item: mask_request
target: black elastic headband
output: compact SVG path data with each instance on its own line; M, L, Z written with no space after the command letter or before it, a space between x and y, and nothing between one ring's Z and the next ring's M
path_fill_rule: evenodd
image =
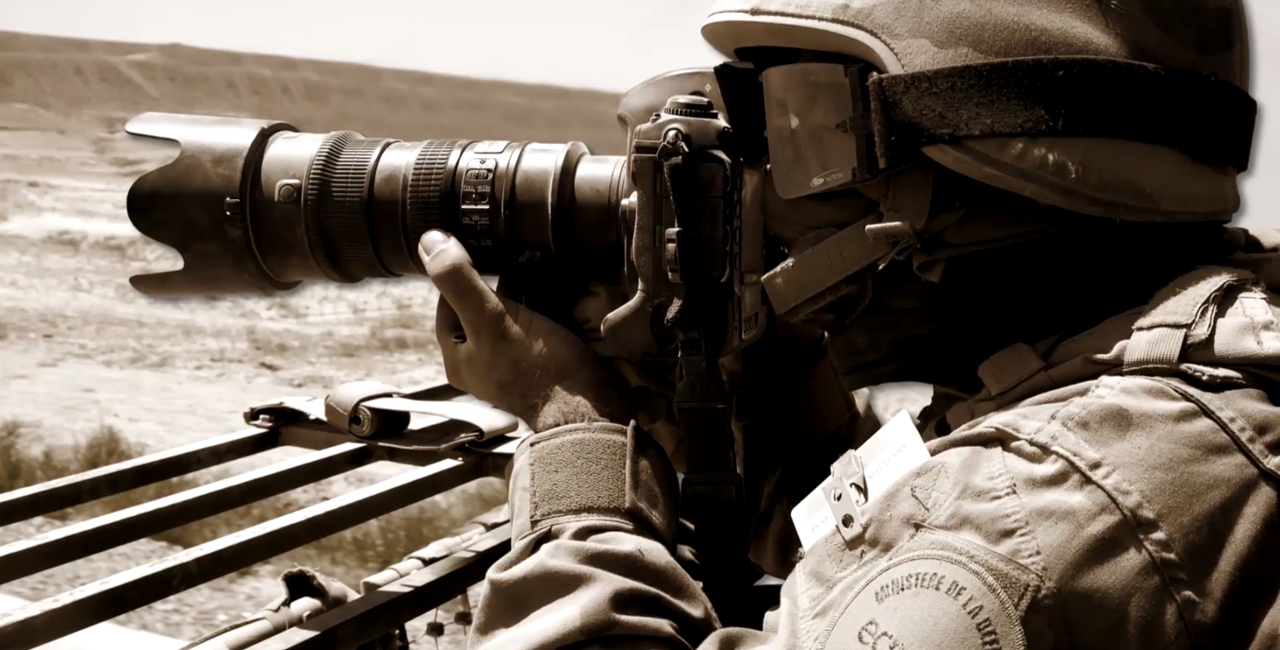
M857 94L869 93L870 116L851 116L854 122L870 118L880 169L891 169L909 161L923 147L971 138L998 137L1092 137L1129 140L1174 148L1203 163L1232 166L1241 173L1248 169L1257 117L1257 102L1245 91L1208 74L1127 61L1094 57L1036 57L970 64L912 73L873 75L867 85L853 89ZM764 122L758 72L727 65L716 69L730 122L739 134L762 137ZM851 83L862 84L860 75L849 74Z

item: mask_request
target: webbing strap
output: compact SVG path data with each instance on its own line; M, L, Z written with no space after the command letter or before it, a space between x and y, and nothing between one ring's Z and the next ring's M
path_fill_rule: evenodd
M887 240L869 237L867 227L876 224L880 217L873 216L848 226L809 249L787 259L763 276L763 285L776 313L784 320L794 320L823 306L831 298L826 293L847 278L883 260L894 252L894 245Z
M1125 349L1123 372L1127 374L1153 368L1175 368L1180 360L1184 349L1202 344L1210 338L1223 293L1230 287L1256 282L1256 278L1246 271L1225 267L1204 267L1184 275L1158 293L1149 304L1147 312L1134 323L1132 335Z
M976 397L946 405L945 422L951 429L1044 391L1115 372L1156 375L1187 371L1191 364L1245 363L1271 360L1280 348L1280 327L1262 291L1261 281L1248 270L1228 267L1204 267L1185 274L1158 292L1132 324L1127 340L1118 330L1105 344L1120 343L1109 353L1079 355L1049 366L1046 356L1058 339L1050 339L1034 347L1021 341L997 352L980 365L977 372L986 390ZM1234 296L1234 308L1225 293L1235 287L1248 287ZM1195 370L1202 378L1209 368L1201 366Z
M1131 373L1154 368L1176 368L1181 360L1184 349L1200 345L1207 341L1212 333L1222 295L1229 287L1256 282L1255 278L1246 271L1225 267L1204 267L1184 275L1163 289L1150 301L1144 314L1135 322L1124 352L1123 372ZM997 352L979 366L978 374L990 396L1001 396L1047 369L1040 352L1025 343L1019 342Z
M1025 342L1019 342L1001 350L981 364L976 372L989 393L994 396L1002 395L1044 369L1047 365L1038 352Z
M373 438L400 435L410 424L412 415L418 414L465 422L475 427L480 432L479 441L515 432L519 427L519 421L510 414L491 407L463 402L418 400L401 397L402 392L393 386L373 381L353 381L341 385L324 399L324 419L333 426L362 438Z
M628 427L607 423L591 423L562 427L530 436L521 444L514 457L510 487L511 493L512 536L515 540L546 527L579 519L612 520L636 526L673 548L678 524L679 495L676 474L662 448L634 425Z
M1172 367L1177 365L1186 341L1187 329L1180 327L1157 327L1146 329L1135 329L1126 347L1124 363L1124 372L1155 367Z
M1123 139L1170 147L1209 165L1230 165L1240 173L1249 168L1258 104L1246 91L1207 74L1101 57L1029 57L955 66L919 72L876 76L870 83L872 112L878 158L882 169L892 168L911 158L921 147L968 138L991 137L1091 137Z
M520 422L511 414L489 406L453 401L440 401L416 400L398 397L373 398L360 404L375 411L379 410L424 415L465 422L473 426L481 432L481 440L488 440L498 436L517 432Z

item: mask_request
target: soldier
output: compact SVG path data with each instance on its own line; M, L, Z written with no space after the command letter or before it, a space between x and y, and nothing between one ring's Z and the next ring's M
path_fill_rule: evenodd
M869 492L850 520L821 525L784 585L780 604L757 629L722 627L708 600L675 558L676 473L639 425L623 379L574 333L489 291L457 241L436 230L423 236L419 250L442 295L438 332L450 381L525 418L539 432L521 445L510 476L514 548L489 572L471 643L482 649L887 648L1280 648L1280 455L1280 331L1276 243L1227 225L1239 207L1237 176L1246 163L1202 156L1113 134L1146 127L1125 104L1113 106L1119 130L1094 122L1089 138L1044 127L1027 137L996 136L1000 116L982 100L963 105L921 107L919 115L967 120L964 139L922 144L915 164L836 195L851 196L843 223L809 216L817 198L773 199L768 227L792 246L792 255L867 217L869 211L898 213L914 233L890 259L863 271L874 291L829 327L829 349L847 389L909 379L935 385L935 400L921 415L927 454L881 493ZM714 9L702 33L723 54L770 68L806 61L865 61L886 74L963 70L964 65L1013 61L1004 89L1039 89L1041 63L1069 78L1072 62L1094 66L1097 57L1202 72L1247 92L1248 44L1240 0L1078 0L930 1L727 0ZM1086 86L1101 97L1134 95L1124 85L1148 78L1103 71ZM774 180L819 147L791 150L769 132ZM1188 94L1207 113L1184 131L1213 130L1218 104ZM835 479L843 474L847 453L831 469ZM963 75L953 85L992 83Z

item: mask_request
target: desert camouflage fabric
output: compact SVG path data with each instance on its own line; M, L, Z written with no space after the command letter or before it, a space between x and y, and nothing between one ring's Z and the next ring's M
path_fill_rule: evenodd
M849 28L861 35L847 37L879 42L895 56L905 72L919 72L943 67L1022 57L1083 56L1122 59L1206 73L1248 90L1250 67L1249 36L1243 0L854 0L719 0L709 12L709 21L800 21L818 29ZM1230 221L1241 205L1235 168L1204 165L1172 149L1136 142L1097 138L1008 137L975 139L926 147L923 152L938 163L990 185L1076 212L1104 218L1140 221ZM760 32L753 28L719 25L710 41L726 55L734 55L726 49L753 45ZM803 48L811 46L802 37L791 35L769 45Z
M1001 59L1043 56L1093 56L1133 60L1183 69L1201 70L1247 89L1249 58L1245 11L1241 0L1006 0L979 2L968 0L738 0L722 0L713 5L709 15L738 14L800 18L845 25L865 31L884 42L897 56L907 72Z
M867 506L865 529L847 543L834 529L816 542L786 579L780 604L759 630L722 628L698 587L678 563L651 507L671 503L674 486L652 481L672 473L648 470L646 485L604 495L585 512L560 511L540 495L556 494L561 486L525 454L518 459L511 499L521 518L512 551L489 571L473 634L472 648L514 650L564 648L741 650L794 648L995 649L1277 648L1280 644L1280 412L1270 397L1280 391L1280 255L1273 250L1239 255L1231 266L1203 267L1179 278L1141 307L1055 345L1013 345L982 365L983 394L945 410L948 434L927 443L931 456ZM615 441L614 470L624 474L646 464L627 459L626 427L590 424L591 436ZM555 430L530 438L531 443L565 433Z

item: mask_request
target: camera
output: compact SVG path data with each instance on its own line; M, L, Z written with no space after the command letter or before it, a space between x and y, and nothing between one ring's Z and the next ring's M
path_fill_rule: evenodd
M716 70L686 70L662 75L636 87L623 98L617 117L627 133L627 156L593 156L581 142L557 144L454 140L400 141L348 132L306 133L279 121L154 113L139 115L126 125L128 133L178 141L182 150L174 161L137 179L126 202L132 223L140 232L179 251L185 263L181 270L131 277L132 286L152 297L284 292L309 279L348 282L426 273L415 251L420 236L438 227L459 238L481 273L524 276L523 269L548 267L626 290L627 299L604 317L599 334L613 356L635 361L657 360L675 369L671 410L688 444L688 458L681 488L682 513L697 524L695 546L711 554L706 570L721 577L745 571L745 498L733 433L733 394L720 367L719 360L759 339L765 331L763 167L749 163L761 150L731 128L722 106ZM524 278L523 284L554 284Z
M153 297L285 292L308 280L352 283L367 279L426 274L415 249L423 232L437 228L450 232L463 243L481 274L500 274L525 265L551 261L581 278L626 288L631 299L605 319L601 335L621 357L675 357L678 328L668 316L686 290L726 308L705 310L715 331L706 342L724 354L751 342L763 324L763 224L758 202L742 194L759 190L761 172L745 169L720 102L715 70L685 70L662 75L637 86L622 99L617 119L628 134L627 156L593 155L584 144L454 140L401 141L390 138L367 138L355 132L306 133L282 121L159 113L140 114L125 126L130 134L177 141L182 149L174 161L139 178L130 189L126 208L138 231L179 251L185 264L181 270L134 276L132 286Z

